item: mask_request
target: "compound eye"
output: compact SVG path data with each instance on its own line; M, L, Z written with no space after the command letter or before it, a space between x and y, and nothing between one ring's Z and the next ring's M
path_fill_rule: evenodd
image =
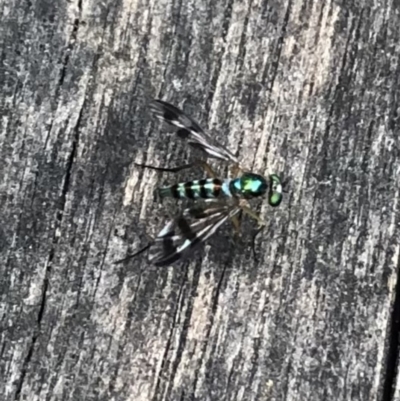
M282 199L282 187L280 178L276 175L274 174L270 176L270 183L269 200L269 204L274 207L278 206L281 203Z
M282 200L282 194L277 192L272 191L269 197L269 204L274 207L279 206Z

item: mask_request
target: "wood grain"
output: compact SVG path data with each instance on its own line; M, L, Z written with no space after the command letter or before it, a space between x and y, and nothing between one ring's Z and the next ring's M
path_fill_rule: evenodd
M70 0L0 0L0 295L0 392L2 400L286 400L400 400L397 373L400 299L398 287L400 220L399 208L400 148L399 144L400 8L398 1L196 0ZM253 257L249 244L255 223L245 220L242 243L234 243L229 224L184 265L159 270L149 265L145 254L120 266L112 263L146 244L148 235L154 235L177 206L153 202L153 190L163 183L201 176L198 170L176 176L138 169L133 162L172 167L198 156L153 119L147 105L152 98L161 98L183 108L240 158L247 169L266 175L274 171L289 179L281 208L272 210L265 201L254 205L269 224L257 241L257 259ZM222 177L227 171L226 166L214 163Z

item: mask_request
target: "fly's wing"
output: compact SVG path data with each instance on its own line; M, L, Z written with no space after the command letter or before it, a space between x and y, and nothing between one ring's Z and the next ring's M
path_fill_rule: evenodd
M189 144L194 147L200 149L206 153L211 157L227 161L238 163L238 159L228 150L204 132L198 123L186 115L178 108L166 102L159 100L154 100L151 105L151 107L155 115L160 119L177 128L177 133L180 138L189 138Z
M166 266L183 259L187 256L189 252L212 236L226 220L236 215L241 209L237 206L216 204L216 205L197 206L187 209L178 217L168 222L158 235L151 247L154 252L150 259L153 264L157 266Z

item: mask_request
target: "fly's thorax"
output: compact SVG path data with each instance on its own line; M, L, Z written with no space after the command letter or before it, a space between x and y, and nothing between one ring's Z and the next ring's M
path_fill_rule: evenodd
M241 198L249 199L261 196L265 194L268 189L268 184L265 178L259 174L251 173L244 173L242 176L232 180L229 185L229 188L233 196Z

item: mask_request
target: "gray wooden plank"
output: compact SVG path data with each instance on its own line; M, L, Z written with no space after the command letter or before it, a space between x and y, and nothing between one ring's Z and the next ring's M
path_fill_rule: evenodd
M380 400L389 383L386 374L399 264L399 145L398 136L399 22L398 4L391 1L328 2L247 0L189 1L46 1L16 2L1 0L0 13L0 131L1 261L0 392L6 400L311 400ZM176 207L153 202L153 190L163 183L200 175L195 171L174 176L138 169L133 162L174 166L197 155L152 121L147 103L156 96L182 107L240 157L246 167L263 174L277 171L290 179L284 203L274 211L264 202L257 208L269 223L257 242L257 261L248 247L254 222L245 220L242 246L233 243L229 226L209 241L205 249L184 265L158 270L147 263L145 255L118 266L112 262L146 244L148 234L155 234ZM222 175L227 169L215 162Z

